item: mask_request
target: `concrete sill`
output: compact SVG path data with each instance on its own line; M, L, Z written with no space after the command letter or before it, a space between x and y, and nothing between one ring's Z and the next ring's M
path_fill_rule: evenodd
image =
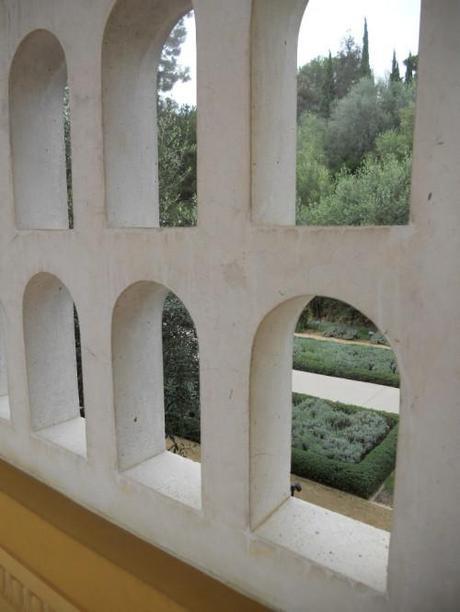
M133 467L124 471L123 475L138 482L143 485L193 508L201 510L201 467L199 463L170 452L166 451Z
M9 421L11 420L11 416L9 403L9 399L8 395L4 395L6 396L0 396L0 419L6 420Z
M388 556L390 533L295 498L290 498L278 509L256 530L255 534L268 541L299 555L304 559L322 566L380 592L386 592Z
M39 437L64 448L73 453L86 458L87 453L86 442L86 424L84 418L79 416L62 423L40 430L35 434Z

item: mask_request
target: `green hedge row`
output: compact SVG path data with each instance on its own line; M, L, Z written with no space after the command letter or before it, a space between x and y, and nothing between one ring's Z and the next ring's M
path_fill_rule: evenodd
M294 342L293 365L294 369L309 372L390 386L399 387L400 379L397 369L396 359L393 351L385 348L353 344L346 344L308 338L295 337Z
M367 499L374 494L395 468L396 460L398 425L399 417L395 415L378 411L386 417L391 427L390 431L381 443L368 453L360 463L354 464L329 459L323 455L310 451L306 451L296 448L292 448L291 463L291 472L301 477L312 480Z
M291 464L291 470L293 474L357 495L364 498L368 498L376 492L380 486L395 468L398 426L399 417L394 414L378 411L386 418L389 423L391 430L380 444L370 451L360 463L354 464L332 460L320 454L292 447ZM191 417L186 418L182 415L180 428L177 427L177 422L171 423L170 432L181 437L200 443L200 425L199 411ZM293 393L292 398L294 406L304 400L306 395ZM363 408L347 405L342 405L347 411L364 410Z

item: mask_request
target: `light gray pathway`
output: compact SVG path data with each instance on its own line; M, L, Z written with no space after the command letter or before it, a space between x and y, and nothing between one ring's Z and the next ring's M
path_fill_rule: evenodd
M326 399L355 405L377 410L382 410L393 413L399 414L400 392L397 388L358 381L293 370L292 379L292 388L294 392L306 394Z

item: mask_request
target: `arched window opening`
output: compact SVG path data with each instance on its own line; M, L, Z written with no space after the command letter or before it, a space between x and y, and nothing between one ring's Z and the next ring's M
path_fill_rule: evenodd
M381 590L385 590L391 513L373 500L391 504L395 465L399 411L399 374L396 358L385 337L371 321L354 308L336 300L303 296L284 303L269 314L259 328L254 342L251 382L251 525L262 535L280 544L292 546L297 552ZM362 548L351 563L344 543L344 534L353 533Z
M170 292L165 301L162 324L165 418L167 443L170 450L195 460L200 458L200 392L199 369L199 349L197 333L193 321L184 305L174 294Z
M4 311L0 304L0 419L9 420L10 416L9 394L8 385L7 355L6 348L6 331Z
M65 153L66 175L67 202L69 229L73 229L75 221L74 216L73 191L72 178L72 162L71 139L71 123L70 100L70 90L68 84L66 84L64 92L64 139Z
M298 476L368 499L375 499L392 505L393 486L400 401L399 393L400 379L396 357L386 338L371 321L354 308L337 300L318 297L312 300L300 316L294 339L293 366L292 472ZM322 489L306 483L300 497L308 500L313 488L317 492ZM389 521L376 520L379 526L389 527ZM358 503L356 516L360 517L358 508L365 508ZM337 496L337 512L341 509Z
M112 328L112 351L115 417L118 463L121 472L144 485L193 507L201 507L201 468L199 463L188 458L190 445L193 440L199 441L199 378L198 343L193 322L181 301L163 286L152 282L143 281L136 283L123 292L115 305Z
M77 349L75 332L78 316L70 293L57 277L47 273L39 273L29 283L24 294L24 335L32 430L41 437L80 455L86 456L86 434L85 421L81 416L83 395L79 396L79 383L83 391L82 373L77 368Z
M66 61L62 47L53 34L44 30L36 30L27 36L18 48L11 67L10 78L10 114L13 184L17 227L21 229L67 229L73 227L73 213L71 191L70 108Z
M105 29L103 51L103 100L107 215L111 227L145 228L163 226L188 226L196 224L196 113L194 92L178 92L176 85L189 79L189 72L182 64L182 60L194 64L193 45L188 50L187 35L193 37L193 15L184 17L192 7L188 0L151 2L134 0L118 0ZM182 59L181 53L183 49L187 51Z
M165 227L178 226L186 227L196 225L197 221L197 147L196 124L196 77L189 66L184 67L179 64L179 60L195 65L195 35L194 12L192 11L181 18L172 30L163 47L158 73L158 161L159 183L160 225Z
M297 174L296 223L302 225L400 225L409 223L410 195L416 95L418 35L420 15L420 0L412 0L405 6L395 4L392 11L382 2L366 8L367 14L362 14L362 3L338 3L334 0L309 0L299 33L297 87ZM337 16L331 29L330 14Z

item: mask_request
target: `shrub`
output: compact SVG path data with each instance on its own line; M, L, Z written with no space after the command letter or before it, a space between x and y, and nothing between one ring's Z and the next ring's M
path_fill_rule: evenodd
M381 415L375 412L362 409L355 410L348 406L318 398L306 396L304 400L293 407L292 436L292 447L304 450L310 450L326 457L352 463L358 463L365 455L371 449L385 437L389 429L388 421Z
M400 382L395 356L393 350L365 345L336 343L308 338L295 337L294 341L293 364L294 369L304 371L391 386L398 387Z
M196 442L200 442L200 400L198 340L193 322L188 312L182 303L174 294L170 293L166 299L163 314L163 355L165 420L166 434L183 437Z
M330 458L323 454L312 450L304 450L293 446L291 458L291 472L299 476L366 498L372 496L395 468L396 460L397 437L399 416L379 411L371 411L353 406L339 405L343 408L353 411L372 412L386 420L389 432L383 440L378 444L357 464ZM298 406L302 404L301 396L294 399Z

